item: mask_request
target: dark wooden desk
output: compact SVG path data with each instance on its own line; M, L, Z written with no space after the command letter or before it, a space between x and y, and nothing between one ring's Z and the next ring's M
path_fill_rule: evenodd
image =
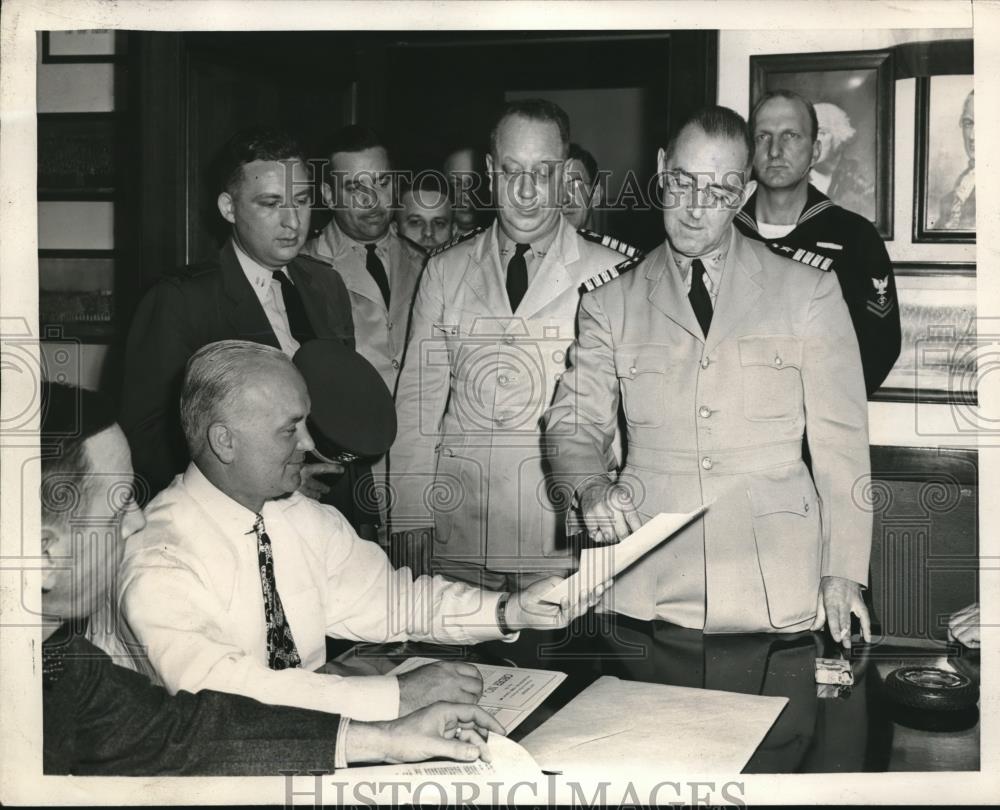
M590 614L565 630L545 633L525 632L515 643L491 642L471 648L452 648L429 645L359 645L340 661L383 673L407 656L420 654L446 659L466 659L567 672L567 678L546 702L510 736L520 740L601 675L674 685L790 698L789 702L743 771L747 773L799 773L979 770L979 709L961 713L918 713L900 709L886 696L882 681L896 667L915 664L956 668L978 680L978 658L959 647L884 639L854 648L852 656L855 686L839 698L817 698L813 663L818 655L836 655L818 632L789 635L708 635L659 622L640 622L623 617Z

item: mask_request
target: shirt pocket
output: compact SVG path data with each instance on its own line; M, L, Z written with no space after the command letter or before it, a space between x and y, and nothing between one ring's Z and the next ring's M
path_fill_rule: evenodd
M795 336L751 336L740 338L738 342L743 388L745 418L752 421L765 421L794 419L801 414L803 397L801 375L802 341Z
M634 427L653 428L662 426L665 420L667 380L671 367L668 347L652 345L621 346L614 352L614 360L621 393L621 401L627 423Z
M754 537L758 561L765 590L770 623L776 628L786 627L814 616L820 581L821 544L818 500L811 482L805 472L776 480L768 478L756 478L751 481L750 494Z

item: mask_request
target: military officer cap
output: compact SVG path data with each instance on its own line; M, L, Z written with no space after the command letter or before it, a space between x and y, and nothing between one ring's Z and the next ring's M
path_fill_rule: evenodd
M311 411L306 423L316 446L316 454L329 461L350 461L357 457L373 457L383 455L394 442L397 428L395 409L391 394L376 369L362 356L339 341L328 339L316 339L304 343L294 355L293 362L304 377L311 402Z

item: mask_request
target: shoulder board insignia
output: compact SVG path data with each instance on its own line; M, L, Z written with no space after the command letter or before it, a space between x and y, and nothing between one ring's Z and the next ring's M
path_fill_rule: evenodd
M441 245L429 253L429 257L433 257L482 233L486 229L482 226L478 226L465 234L462 234Z
M588 241L596 243L616 251L630 258L641 256L639 249L624 242L608 235L603 235L585 228L582 228L577 231L579 235Z
M592 291L619 277L623 273L631 269L640 263L644 257L640 255L628 259L584 281L580 288L581 294Z

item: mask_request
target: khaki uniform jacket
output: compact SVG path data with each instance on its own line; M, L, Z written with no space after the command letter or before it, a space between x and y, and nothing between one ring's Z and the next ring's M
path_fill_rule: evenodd
M547 489L539 422L566 367L566 353L572 343L581 282L624 261L623 254L583 238L561 217L559 229L515 313L511 312L499 253L497 224L431 257L415 298L410 341L397 392L398 434L390 455L390 486L394 493L391 526L393 532L432 525L436 528L433 556L447 560L459 560L502 572L531 572L570 567L561 524L566 504Z
M658 618L712 632L792 631L813 620L820 577L827 574L867 583L872 523L871 510L859 504L870 473L865 390L857 341L836 277L777 256L734 230L709 333L702 336L680 274L664 244L629 272L582 297L575 364L565 375L545 420L556 481L577 488L585 476L602 473L621 404L627 426L627 457L621 476L644 519L662 511L682 513L710 503L707 513L617 577L603 607L642 619ZM812 456L813 478L800 456L804 430Z
M302 253L332 265L344 280L350 295L357 351L377 369L391 392L395 391L396 381L403 357L412 301L425 257L392 229L376 251L388 272L391 305L387 308L378 286L366 268L366 253L363 246L346 236L335 221L331 221L317 237L307 242Z

